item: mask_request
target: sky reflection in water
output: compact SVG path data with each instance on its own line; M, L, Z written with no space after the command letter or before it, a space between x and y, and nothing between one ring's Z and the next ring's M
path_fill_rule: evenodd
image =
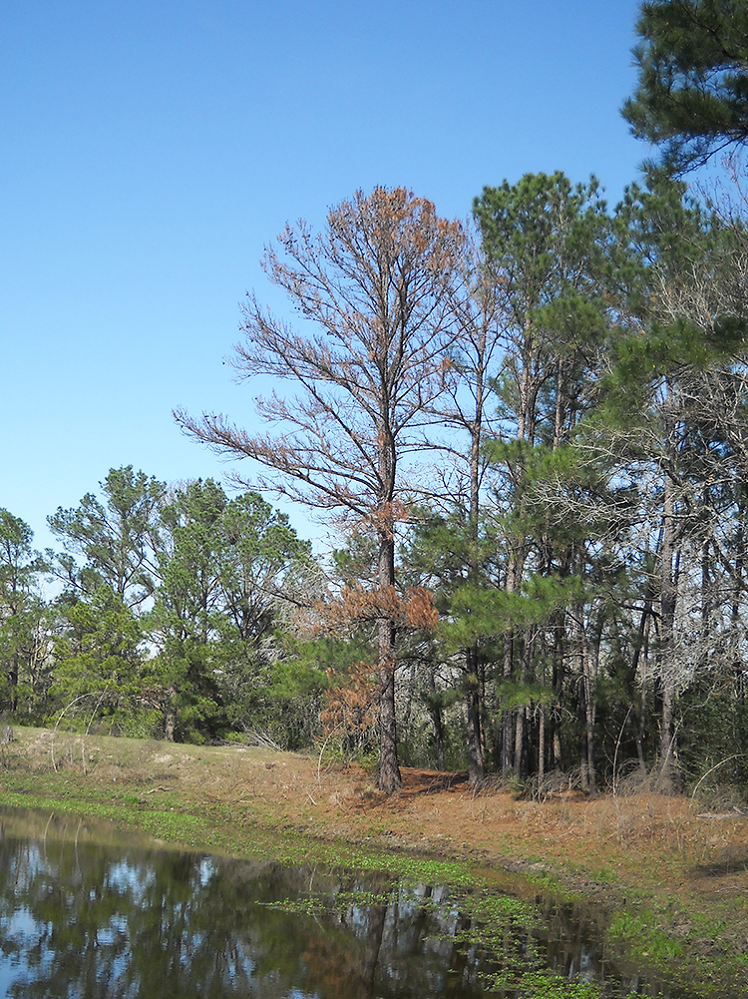
M335 874L309 867L291 868L268 862L232 861L160 849L84 825L28 816L6 813L0 843L0 994L11 997L83 997L157 999L240 996L356 999L434 996L467 999L483 995L482 975L504 966L514 974L548 959L563 976L579 971L591 976L601 972L597 948L580 925L534 933L515 918L508 919L499 953L491 961L474 942L474 926L445 886L405 885L385 874ZM608 981L608 995L629 995L633 981Z

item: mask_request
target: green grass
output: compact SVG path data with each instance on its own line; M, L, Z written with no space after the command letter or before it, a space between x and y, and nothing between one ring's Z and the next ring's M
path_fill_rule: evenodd
M627 951L633 956L661 967L666 966L675 959L684 956L684 945L657 927L660 920L651 909L637 912L619 911L612 920L608 928L607 935L611 941L625 943Z

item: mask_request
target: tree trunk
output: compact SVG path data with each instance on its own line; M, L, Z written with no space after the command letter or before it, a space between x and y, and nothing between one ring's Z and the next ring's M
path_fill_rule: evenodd
M470 486L470 574L476 581L479 577L479 558L478 554L479 536L481 444L483 417L484 368L486 348L486 330L483 326L481 337L475 389L475 417L471 431ZM467 733L469 768L469 784L474 787L484 778L484 759L481 728L482 691L480 682L478 645L474 643L466 650L467 696L466 700L467 716Z
M524 776L528 772L529 766L527 759L526 742L526 736L528 729L528 720L529 712L526 704L518 707L516 714L515 725L514 772L519 776ZM530 669L536 636L536 629L532 626L527 626L524 631L524 643L521 656L519 681L522 686L526 684Z
M675 671L673 641L676 596L674 574L674 486L671 477L666 472L664 483L660 594L661 625L660 640L660 680L662 697L660 751L661 765L661 780L668 782L671 772L674 749L673 718L675 698Z
M386 611L387 600L383 600L385 607L378 622L378 671L380 688L379 697L380 758L379 779L379 789L387 793L394 793L403 786L397 758L397 735L395 697L395 623ZM394 538L388 529L384 537L380 536L379 553L379 578L380 590L383 596L393 590L395 578L394 563Z
M556 615L554 631L552 667L552 683L554 700L551 712L552 740L551 738L553 769L561 770L563 759L561 740L561 711L563 690L565 675L565 655L566 647L563 614Z
M9 706L11 713L15 713L17 709L18 697L18 683L20 667L19 664L19 656L16 652L12 658L8 676L10 689L9 700Z
M502 746L501 771L504 776L515 770L514 747L514 719L512 710L504 708L502 712ZM515 635L514 629L508 628L504 634L502 670L502 677L505 682L511 681L514 675ZM522 568L520 558L516 551L510 553L508 563L505 589L508 595L515 592L519 589Z
M523 705L517 708L515 718L514 745L514 772L519 776L523 776L523 752L525 732L526 707Z
M545 773L545 712L542 703L538 710L538 766L537 770L539 784L543 781Z
M584 607L578 604L574 609L574 626L577 638L577 646L583 690L585 719L584 766L586 788L591 795L597 792L595 761L595 670L589 643L589 638L584 616Z
M394 670L395 664L394 657L386 658L380 653L379 664L380 698L379 708L380 752L379 789L387 793L392 793L402 788L402 780L398 764L396 727ZM389 640L382 641L382 632L388 630L388 622L380 622L380 648L389 644Z
M503 775L509 774L513 769L514 762L513 757L513 736L512 711L502 706L502 735L501 758L501 771ZM502 674L504 682L511 681L513 669L513 653L514 635L512 630L508 629L504 635Z
M436 686L434 678L433 670L429 669L428 674L429 690L431 697L429 704L429 708L434 728L434 735L437 758L437 769L441 771L445 770L445 755L444 730L441 705L438 700Z
M175 688L170 688L167 692L167 700L164 712L164 737L166 741L173 742L177 715L175 704L176 692Z
M481 781L484 775L484 760L481 733L480 706L480 691L478 669L478 657L476 648L472 647L466 650L467 670L467 733L469 764L469 784L474 787Z

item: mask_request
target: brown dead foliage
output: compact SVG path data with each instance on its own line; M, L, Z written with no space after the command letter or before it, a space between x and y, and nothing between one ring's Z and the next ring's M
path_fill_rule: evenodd
M365 663L358 663L348 667L346 680L337 683L333 669L326 670L329 687L326 697L326 705L320 715L326 737L335 732L364 734L373 730L378 718L378 695L379 685L371 666Z
M343 632L358 625L370 624L383 619L394 622L398 627L414 630L433 630L438 622L438 614L431 592L421 587L410 588L401 596L393 586L368 589L358 586L346 586L341 589L338 599L316 604L318 632Z

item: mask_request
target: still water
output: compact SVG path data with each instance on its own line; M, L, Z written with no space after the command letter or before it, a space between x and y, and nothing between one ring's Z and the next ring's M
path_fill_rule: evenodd
M0 845L0 996L182 999L242 996L264 999L349 999L513 997L543 995L531 987L532 975L548 975L548 968L566 980L599 981L606 996L686 995L643 982L634 971L612 965L589 932L585 916L526 903L502 893L406 882L388 875L290 867L267 861L236 861L163 849L104 827L29 813L3 811Z

